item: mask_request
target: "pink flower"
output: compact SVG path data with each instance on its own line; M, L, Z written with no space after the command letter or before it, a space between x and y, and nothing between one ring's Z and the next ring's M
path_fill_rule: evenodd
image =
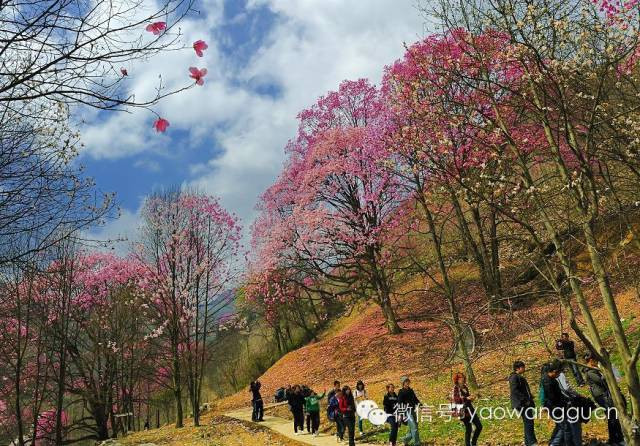
M190 77L194 79L195 80L197 85L201 85L200 86L204 84L204 77L207 73L207 68L199 69L195 67L191 67L189 68L190 74L191 72Z
M146 31L150 32L155 35L158 35L162 33L166 28L166 22L156 22L149 24L146 28L145 27Z
M169 126L170 125L168 121L163 118L159 118L154 122L153 126L156 131L164 133Z
M198 57L203 57L203 51L209 48L205 41L201 40L197 40L197 41L193 43L193 47Z
M122 75L124 76L128 76L128 72L126 68L121 68L120 70Z

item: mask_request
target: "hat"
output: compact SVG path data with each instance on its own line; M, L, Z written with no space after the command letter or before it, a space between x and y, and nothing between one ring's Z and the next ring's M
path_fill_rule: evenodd
M409 380L409 377L405 376L401 377L400 380L401 384L404 384L405 381Z

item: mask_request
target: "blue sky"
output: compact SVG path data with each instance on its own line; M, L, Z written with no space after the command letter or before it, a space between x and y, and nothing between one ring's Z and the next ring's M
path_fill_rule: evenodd
M284 157L283 146L295 133L297 112L313 103L319 95L337 87L341 79L367 77L379 83L383 67L402 55L404 42L411 43L423 35L423 21L411 0L202 0L195 7L203 12L188 18L181 26L185 45L203 38L210 47L201 60L190 50L163 54L143 64L129 67L128 87L140 97L152 94L160 74L170 89L189 82L187 70L191 65L209 69L204 85L165 99L154 110L172 123L166 134L157 134L150 129L155 116L147 111L137 109L131 113L96 113L83 116L84 122L80 128L85 145L80 160L102 191L114 191L123 216L93 233L98 238L135 237L140 206L145 195L159 188L177 186L194 187L218 196L225 207L237 214L247 228L255 216L254 207L259 194L276 178Z

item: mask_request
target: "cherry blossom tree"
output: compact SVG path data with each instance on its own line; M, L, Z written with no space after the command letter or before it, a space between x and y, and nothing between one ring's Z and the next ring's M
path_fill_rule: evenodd
M403 58L387 68L383 87L389 114L389 145L397 162L391 165L410 187L426 213L427 202L425 193L439 189L447 193L462 242L469 257L477 265L486 294L489 308L493 310L504 308L500 261L498 227L501 218L495 207L485 203L485 199L497 201L500 197L486 181L485 170L496 169L500 162L478 147L484 131L475 124L490 106L468 86L458 82L456 65L465 67L474 60L464 60L466 42L462 31L455 31L445 35L434 35L409 47ZM488 35L477 38L476 44L488 55L497 53L506 42L504 36ZM485 186L487 193L482 201L464 190L463 183L472 183L477 188Z
M144 223L142 231L143 241L139 254L140 261L146 266L145 284L151 291L150 310L158 327L154 336L166 342L170 359L171 382L176 404L176 427L182 427L184 415L182 405L183 391L183 381L186 381L195 424L199 426L200 399L205 368L210 358L207 353L208 343L212 340L217 320L224 312L234 293L230 292L237 274L235 259L239 249L240 229L236 218L227 212L214 197L187 191L172 191L151 196L146 200L143 211Z
M78 292L71 305L70 330L73 335L68 347L70 376L67 382L67 393L79 397L91 415L92 423L88 423L84 420L76 423L75 429L87 432L87 437L103 440L110 437L109 426L115 427L114 413L128 412L135 413L132 402L135 391L143 380L150 378L143 375L154 352L145 338L151 330L149 315L144 293L139 285L143 277L144 268L134 258L119 258L115 256L97 253L80 255L77 259L78 265L74 280L77 285Z
M46 305L37 296L37 283L43 280L40 270L34 267L29 268L16 266L10 270L5 268L2 282L0 286L0 369L0 438L7 441L14 441L20 445L26 444L31 432L37 432L39 412L51 401L53 382L50 371L51 361L47 355L48 347L44 333L44 323L46 319Z
M338 90L321 97L315 105L299 114L300 124L298 135L287 147L288 159L285 168L277 182L263 195L260 205L263 213L254 229L254 239L265 245L261 252L272 257L263 262L276 268L292 267L311 272L302 276L312 279L320 276L327 281L327 285L373 301L381 307L389 333L401 332L392 303L394 269L390 267L393 250L392 237L388 237L396 221L397 204L402 200L394 177L382 165L384 148L379 129L382 106L378 90L365 80L343 82Z

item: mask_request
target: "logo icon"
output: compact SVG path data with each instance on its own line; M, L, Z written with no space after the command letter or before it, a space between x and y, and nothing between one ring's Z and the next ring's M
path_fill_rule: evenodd
M356 408L356 411L359 417L363 419L367 419L374 425L379 426L385 424L388 416L384 410L380 409L376 402L372 400L367 400L359 402Z

